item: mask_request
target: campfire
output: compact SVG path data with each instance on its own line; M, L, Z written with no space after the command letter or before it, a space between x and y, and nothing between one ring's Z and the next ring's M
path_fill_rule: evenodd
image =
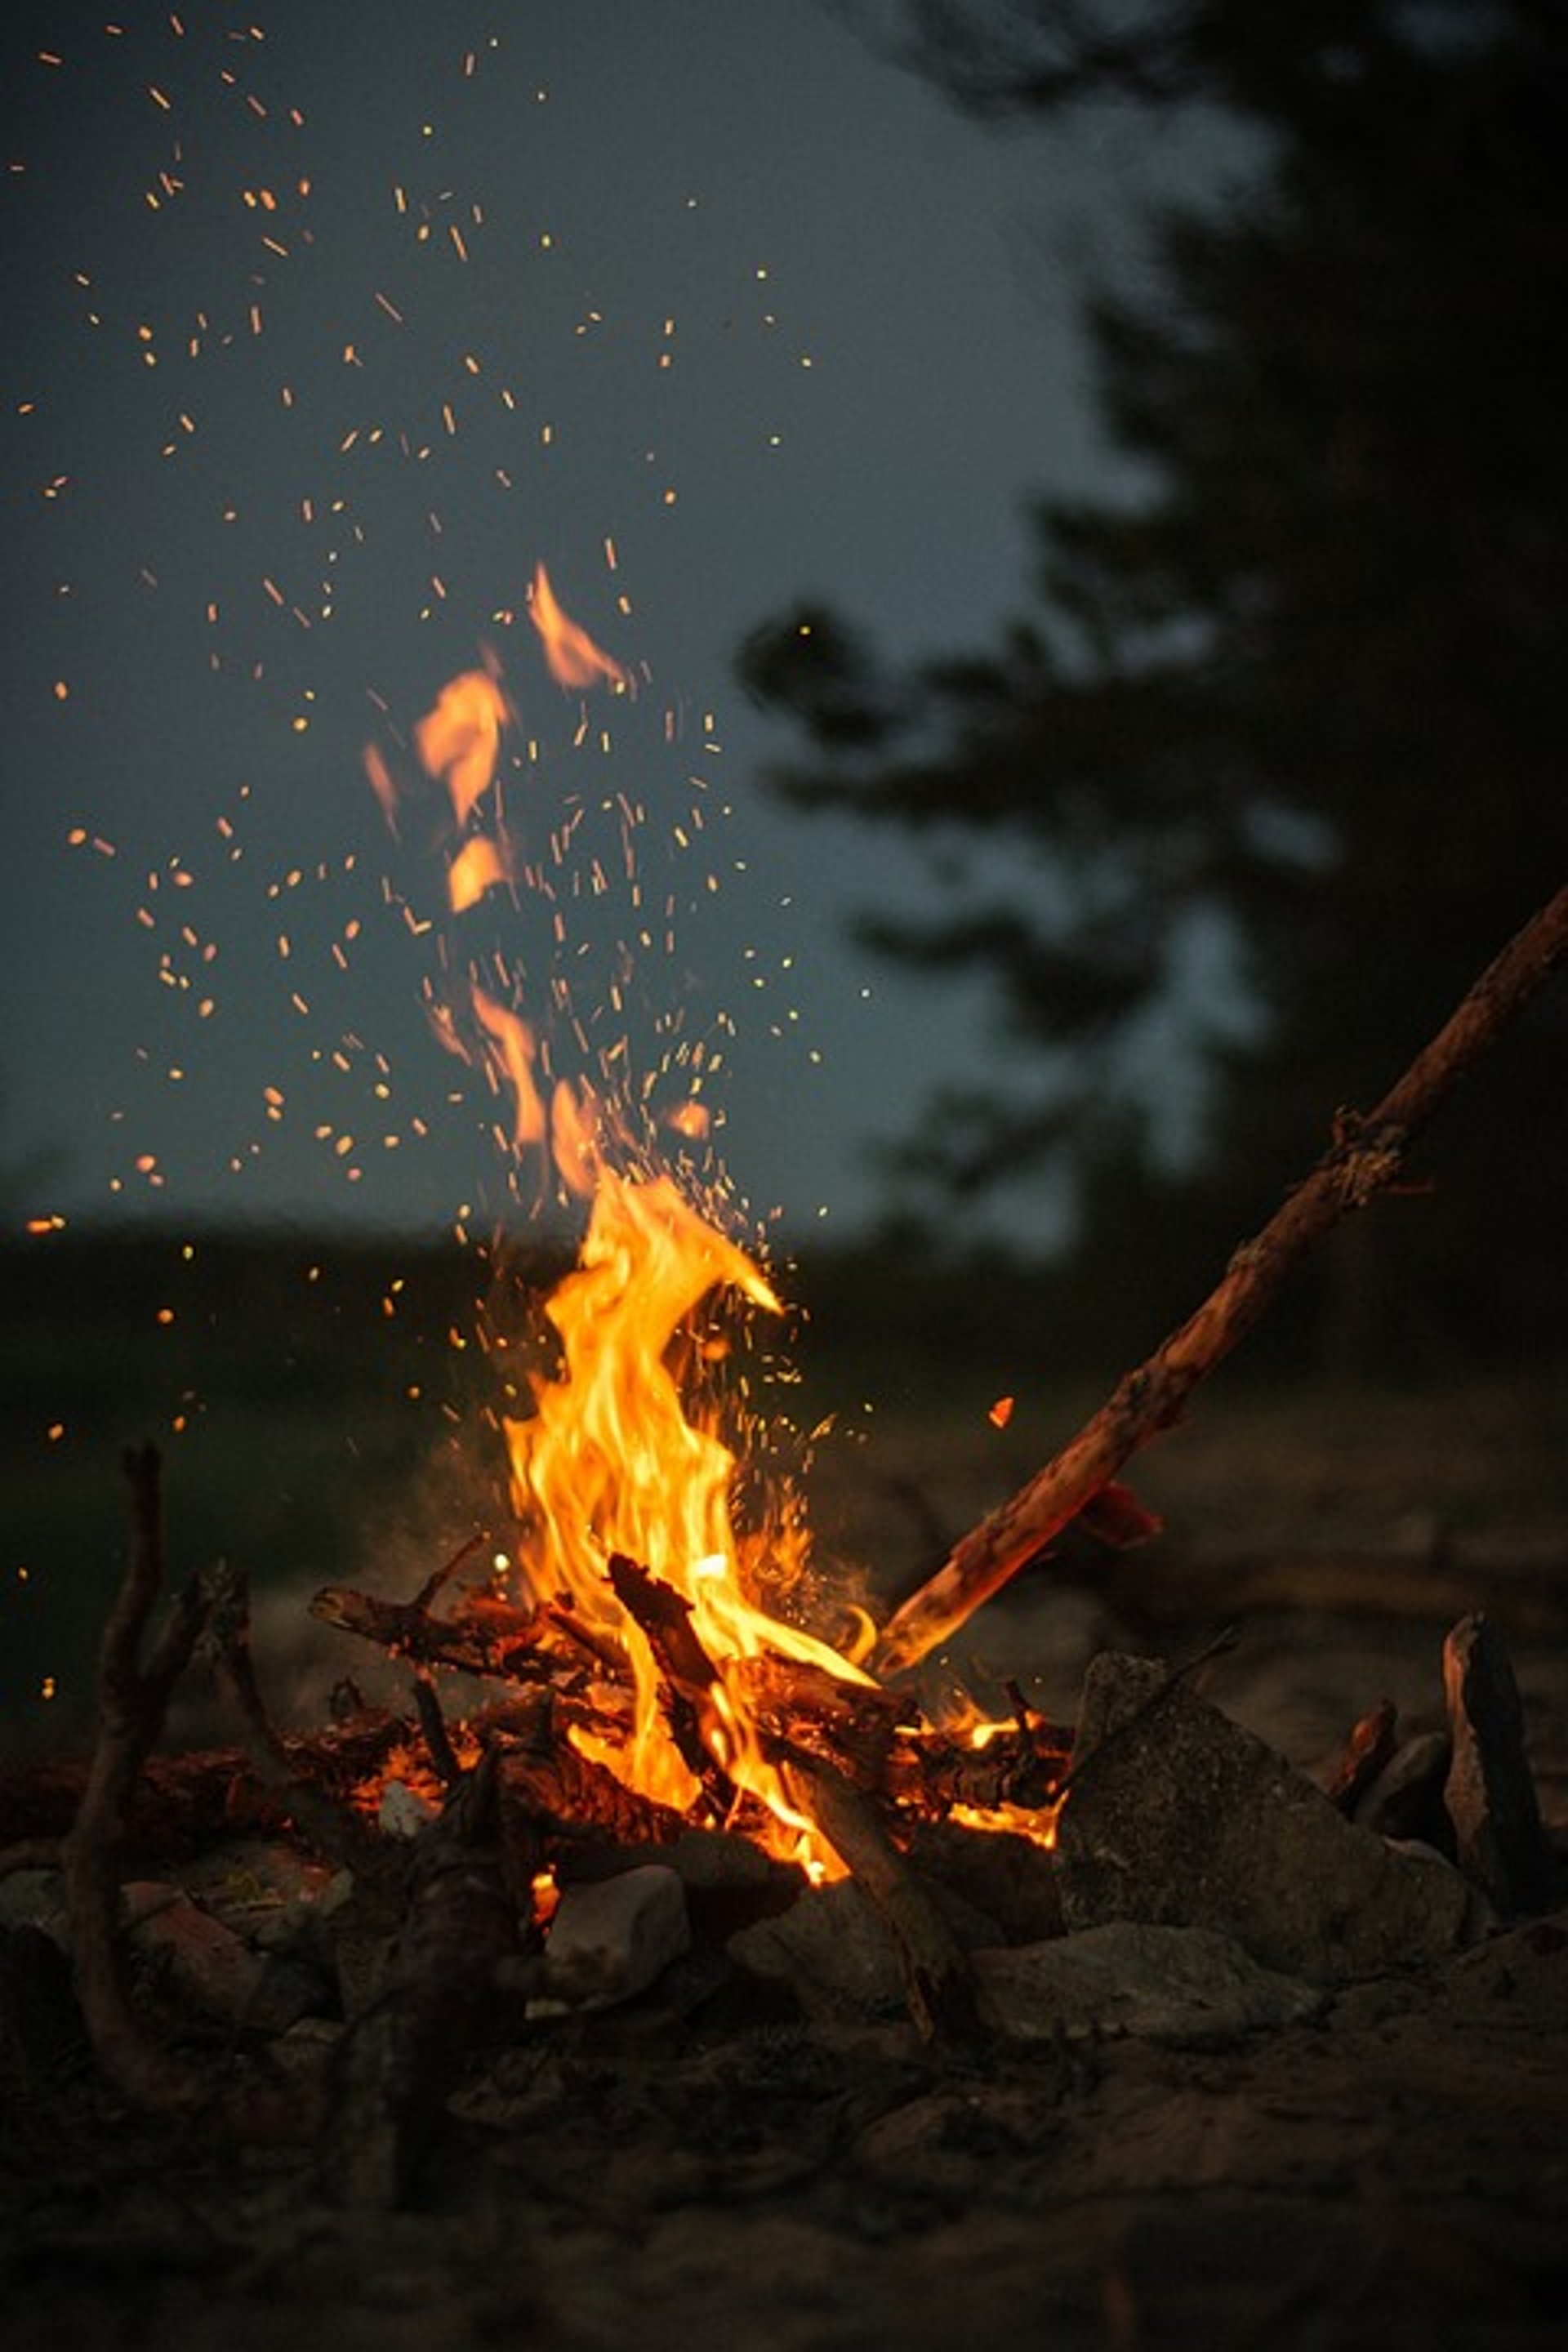
M331 1591L317 1598L316 1614L434 1664L459 1662L548 1698L557 1734L574 1758L613 1775L618 1794L700 1826L735 1830L820 1882L848 1866L821 1822L823 1779L873 1779L910 1802L926 1774L945 1784L944 1803L977 1803L1048 1840L1050 1792L1064 1748L1046 1726L970 1723L954 1736L902 1723L909 1707L865 1669L875 1630L865 1612L826 1601L836 1639L811 1626L800 1601L815 1591L803 1507L786 1477L750 1480L762 1497L747 1526L736 1525L737 1450L757 1421L731 1379L736 1313L776 1318L782 1305L757 1262L722 1229L723 1187L710 1180L700 1201L681 1185L660 1144L706 1139L708 1111L697 1090L648 1113L649 1087L616 1043L588 1076L565 1075L563 1054L586 1032L558 978L542 1013L530 1000L530 982L490 940L476 953L456 933L485 898L544 881L507 833L498 783L511 712L498 679L478 669L455 679L411 733L413 773L374 747L366 769L393 830L422 799L455 934L428 1004L441 1043L480 1068L501 1109L495 1126L524 1198L585 1202L586 1224L574 1266L543 1305L553 1360L529 1373L530 1411L501 1415L513 1522L478 1592L435 1612L443 1578L390 1622L369 1596ZM631 691L631 677L564 613L541 565L530 606L552 677L563 687Z
M403 1597L333 1585L313 1601L318 1620L375 1645L407 1674L410 1705L286 1740L274 1727L250 1654L245 1591L226 1570L196 1579L142 1655L163 1575L159 1465L151 1451L132 1459L132 1558L103 1639L99 1743L59 1849L16 1848L11 1864L61 1864L78 1992L100 2064L139 2105L184 2112L212 2105L214 2085L148 2024L127 1976L120 1880L127 1813L153 1791L189 1805L194 1783L150 1762L176 1681L200 1652L246 1743L224 1780L228 1814L271 1822L337 1871L338 2024L332 2067L309 2079L223 2086L220 2104L240 2130L308 2127L341 2194L384 2204L406 2196L447 2096L472 2050L634 1999L701 1949L811 2002L862 1966L930 2046L1060 2035L1111 1970L1121 2015L1160 1996L1184 2018L1279 2021L1311 2013L1323 1986L1457 1948L1548 1896L1552 1878L1507 1651L1484 1617L1457 1625L1443 1656L1448 1731L1417 1756L1388 1707L1369 1711L1319 1787L1205 1700L1198 1659L1096 1661L1072 1725L1047 1720L1014 1682L1001 1717L934 1697L918 1670L994 1592L1075 1528L1120 1547L1159 1532L1120 1474L1263 1312L1296 1258L1400 1175L1412 1138L1504 1023L1568 951L1568 890L1520 935L1370 1115L1340 1114L1330 1148L1199 1307L1048 1465L956 1545L938 1571L886 1614L817 1575L800 1493L770 1466L743 1373L745 1324L780 1312L774 1280L732 1231L711 1160L701 1057L688 1057L675 1095L580 1017L559 972L530 973L498 943L497 917L531 894L556 911L552 877L506 817L504 753L515 716L499 675L482 666L454 680L401 742L373 748L366 769L389 824L442 895L426 1009L439 1042L482 1076L520 1202L574 1203L582 1236L528 1354L499 1348L493 1365L510 1511ZM630 695L636 680L563 612L541 566L530 608L552 676L573 691Z

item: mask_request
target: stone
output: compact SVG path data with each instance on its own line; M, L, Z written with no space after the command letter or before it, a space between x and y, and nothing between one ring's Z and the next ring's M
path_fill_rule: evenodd
M69 1924L62 1875L57 1868L41 1867L20 1869L0 1876L0 1928L30 1927L44 1933L62 1951L69 1951Z
M1378 1974L1453 1951L1477 1939L1488 1916L1462 1878L1435 1855L1398 1853L1368 1831L1344 1820L1321 1790L1268 1746L1202 1699L1158 1661L1106 1654L1089 1671L1068 1796L1058 1822L1057 1866L1069 1933L1122 1918L1154 1925L1211 1927L1237 1938L1260 1965L1322 1985Z
M1044 2041L1099 2034L1128 2034L1181 2046L1221 2046L1249 2032L1295 2023L1322 2013L1328 1998L1321 1989L1259 1966L1235 1938L1209 1928L1155 1926L1123 1920L1028 1947L973 1954L980 2017L995 2032L1016 2040Z
M1485 1615L1469 1615L1454 1627L1444 1643L1443 1669L1453 1753L1444 1792L1459 1864L1506 1917L1541 1906L1548 1896L1552 1864L1526 1749L1522 1706L1510 1659L1501 1635Z
M1444 1785L1452 1752L1447 1732L1431 1731L1416 1734L1401 1743L1362 1794L1350 1813L1352 1820L1376 1834L1398 1841L1421 1840L1442 1850L1453 1842L1444 1806Z
M1063 1933L1061 1905L1052 1852L1035 1841L1012 1830L975 1829L956 1822L916 1823L909 1838L909 1858L925 1877L964 1902L996 1928L994 1941L1013 1945L1031 1945Z
M386 1835L410 1840L439 1817L440 1807L427 1796L401 1780L394 1779L386 1781L382 1793L377 1813L378 1826Z
M606 1880L564 1886L546 1934L542 1991L528 2004L531 2017L607 2007L631 1999L647 1989L670 1963L689 1951L691 1940L683 1885L679 1873L662 1864L647 1864Z
M732 1962L753 1977L788 1991L808 2019L902 2017L906 2007L904 1984L894 1940L855 1881L847 1878L806 1892L784 1913L758 1922L731 1937L727 1948Z

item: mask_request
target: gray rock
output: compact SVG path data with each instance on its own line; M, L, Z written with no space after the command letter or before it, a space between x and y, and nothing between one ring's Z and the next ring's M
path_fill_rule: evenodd
M1261 1968L1234 1938L1212 1929L1117 1922L1034 1946L973 1955L982 2019L994 2031L1016 2040L1054 2040L1058 2035L1130 2034L1183 2046L1224 2045L1244 2032L1289 2024L1322 2013L1327 1994L1300 1979Z
M909 1837L908 1853L915 1867L939 1889L963 1900L981 1918L994 1924L994 1932L980 1939L989 1943L1027 1946L1062 1933L1061 1906L1052 1853L1032 1840L1010 1831L977 1829L946 1821L915 1825Z
M731 1935L727 1947L731 1960L754 1977L789 1990L808 2018L820 2019L904 2014L905 1989L894 1941L870 1903L851 1878L810 1890L784 1912Z
M283 1961L264 1959L230 1928L200 1907L183 1890L153 1882L132 1882L122 1892L132 1951L166 1970L170 1983L180 1997L226 2022L281 2030L323 2006L327 1990L315 1972Z
M0 1878L0 1928L35 1928L46 1935L62 1951L69 1951L69 1924L62 1875L57 1868L32 1868L15 1871Z
M1436 1856L1398 1853L1367 1831L1343 1820L1324 1795L1274 1751L1196 1696L1158 1662L1106 1654L1089 1667L1068 1798L1058 1824L1057 1862L1066 1923L1070 1932L1124 1918L1154 1925L1207 1927L1236 1937L1261 1965L1322 1984L1373 1975L1451 1951L1481 1933L1485 1915L1463 1880Z
M662 1864L647 1864L603 1881L568 1885L563 1890L545 1940L542 1990L528 2006L532 2017L606 2007L630 1999L647 1988L669 1963L689 1950L690 1936L683 1884L679 1873Z

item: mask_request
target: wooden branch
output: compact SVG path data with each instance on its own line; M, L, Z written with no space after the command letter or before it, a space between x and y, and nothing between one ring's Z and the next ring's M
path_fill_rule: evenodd
M416 1665L443 1664L468 1674L518 1682L555 1682L573 1671L609 1666L625 1675L625 1661L611 1657L603 1640L567 1610L554 1603L520 1609L489 1595L469 1595L460 1609L445 1617L432 1614L428 1603L440 1579L427 1583L411 1602L393 1601L348 1588L328 1587L313 1596L309 1612L319 1620L371 1642L393 1655L405 1656Z
M206 1603L193 1583L178 1596L144 1665L140 1658L142 1638L163 1582L161 1465L151 1445L126 1454L123 1465L132 1491L132 1534L126 1570L104 1627L98 1666L99 1723L82 1799L60 1849L78 1995L95 2054L107 2075L137 2105L154 2110L191 2109L207 2089L201 2074L182 2064L151 2038L132 2009L127 1988L120 1931L121 1863L129 1806L143 1761L161 1735L169 1698L202 1631Z
M226 1836L285 1837L292 1819L275 1782L263 1783L247 1749L228 1744L172 1755L156 1752L146 1759L129 1805L123 1857L155 1857L160 1867L208 1850L215 1841ZM0 1817L21 1827L25 1842L0 1855L0 1870L58 1864L60 1842L79 1812L90 1769L87 1758L44 1755L0 1763ZM383 1770L389 1750L416 1738L417 1724L401 1714L370 1713L312 1735L286 1734L281 1743L293 1774L340 1794Z
M659 1675L661 1705L672 1740L685 1764L700 1784L717 1819L727 1819L736 1803L740 1792L705 1736L713 1722L712 1692L723 1685L718 1669L704 1651L692 1624L692 1606L677 1591L624 1555L613 1554L608 1561L607 1575L617 1600L646 1637Z
M1447 1022L1369 1116L1341 1115L1331 1148L1257 1235L1236 1251L1221 1280L1199 1307L1142 1366L1125 1377L1103 1407L1045 1468L960 1541L940 1570L896 1611L883 1632L872 1664L882 1676L910 1667L950 1635L1061 1530L1135 1452L1180 1420L1187 1398L1262 1316L1293 1265L1342 1220L1399 1178L1409 1144L1460 1080L1568 953L1568 887L1563 887L1484 971Z
M684 1812L630 1790L609 1768L583 1754L566 1738L555 1707L546 1699L533 1725L518 1736L495 1742L497 1782L503 1850L523 1853L519 1901L531 1874L576 1847L641 1848L671 1844L691 1826Z

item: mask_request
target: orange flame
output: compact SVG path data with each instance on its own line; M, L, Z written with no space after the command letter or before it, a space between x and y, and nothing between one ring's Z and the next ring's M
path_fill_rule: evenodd
M541 562L535 568L529 606L531 619L542 642L546 662L553 677L563 687L582 689L603 684L628 690L632 682L630 673L603 651L582 627L564 614L556 598L544 563Z
M563 1343L562 1376L536 1381L534 1415L505 1423L525 1572L543 1598L562 1593L592 1628L624 1649L635 1686L634 1721L627 1745L609 1760L627 1785L684 1810L699 1793L691 1770L672 1744L660 1710L658 1671L647 1642L623 1609L605 1574L612 1555L626 1555L690 1603L692 1631L717 1671L702 1736L731 1780L765 1801L794 1843L811 1832L757 1747L733 1668L769 1650L859 1683L868 1679L816 1638L770 1617L747 1598L742 1552L728 1507L735 1457L718 1433L689 1421L669 1357L679 1331L710 1289L726 1285L763 1310L777 1311L775 1296L751 1260L702 1218L666 1176L640 1183L602 1170L579 1262L552 1294L546 1311Z
M678 1358L710 1368L726 1353L715 1330L690 1328L709 1293L724 1289L767 1313L779 1305L759 1268L683 1196L667 1173L648 1172L653 1146L617 1086L608 1099L552 1070L551 999L522 1014L479 978L479 967L446 961L447 985L429 1010L440 1043L482 1070L510 1115L497 1129L515 1156L536 1155L569 1194L592 1202L579 1260L545 1306L562 1346L560 1372L534 1378L532 1413L504 1423L521 1573L539 1600L564 1599L623 1669L631 1689L631 1725L624 1739L596 1751L630 1788L687 1810L702 1791L689 1755L674 1741L661 1708L660 1666L606 1571L618 1554L671 1590L690 1610L690 1631L713 1672L699 1706L698 1736L724 1781L766 1806L776 1825L772 1843L826 1875L842 1866L796 1808L750 1717L745 1665L772 1654L860 1685L869 1678L821 1640L769 1616L754 1601L764 1562L787 1573L804 1564L805 1531L786 1502L773 1530L739 1537L730 1513L736 1463L713 1412L701 1423L689 1418L675 1370ZM415 751L430 782L445 787L452 813L444 835L447 895L455 916L525 871L488 803L511 711L493 677L475 669L453 679L412 731ZM630 676L561 611L541 563L529 608L552 674L563 686L630 688ZM368 778L395 829L399 798L394 769L374 747L365 755ZM691 1098L663 1115L665 1126L690 1142L708 1137L708 1107Z
M414 731L416 747L422 764L431 778L445 782L450 795L456 824L460 828L493 780L508 709L494 678L475 669L454 678L442 689L435 708L418 722Z
M518 1151L543 1143L549 1131L546 1109L535 1080L536 1045L533 1031L517 1014L501 1005L475 982L471 989L471 1002L487 1040L483 1049L485 1066L498 1091L510 1090L513 1101L512 1145Z

